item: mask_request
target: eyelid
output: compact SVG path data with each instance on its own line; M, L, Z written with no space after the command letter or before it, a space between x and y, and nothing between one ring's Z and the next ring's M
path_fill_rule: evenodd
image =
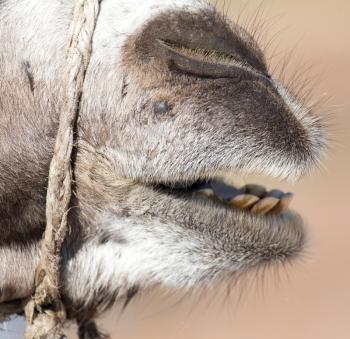
M235 67L244 70L257 76L263 75L262 73L254 68L240 57L237 55L228 54L220 51L214 50L207 50L199 48L193 49L180 44L161 40L158 40L161 46L174 53L181 55L181 56L190 58L203 63L214 65L220 65L228 67Z

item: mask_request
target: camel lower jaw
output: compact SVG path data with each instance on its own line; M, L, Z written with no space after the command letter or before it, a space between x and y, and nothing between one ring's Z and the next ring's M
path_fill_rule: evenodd
M238 189L221 181L212 179L204 182L197 182L185 185L180 183L175 187L161 185L156 187L157 200L167 205L166 216L161 216L165 220L169 215L169 210L177 209L176 218L173 222L186 223L199 220L195 227L196 231L203 230L204 234L213 232L225 242L230 243L231 238L234 245L237 240L237 246L233 245L231 250L234 254L241 242L240 238L243 234L253 240L249 246L259 246L263 249L276 246L278 250L272 249L271 256L267 255L266 261L282 260L291 258L302 253L305 243L306 233L304 221L298 213L285 207L287 198L292 195L277 190L269 191L258 185L247 185ZM275 198L278 202L271 208L272 204L267 202L272 201L273 195L283 194L282 198ZM250 202L250 195L254 196ZM282 202L282 207L278 205Z

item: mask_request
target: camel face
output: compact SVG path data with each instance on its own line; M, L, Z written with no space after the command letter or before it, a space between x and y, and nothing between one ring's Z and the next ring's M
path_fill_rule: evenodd
M256 42L245 30L227 20L205 2L193 0L148 0L143 2L106 0L102 3L93 43L93 49L84 87L78 121L75 166L75 192L69 217L72 231L68 238L62 262L62 294L69 307L69 317L90 318L109 307L113 301L157 283L175 287L192 287L235 275L271 263L288 261L300 255L305 243L304 225L299 215L288 208L291 194L254 185L234 186L221 177L256 172L277 178L299 178L318 162L325 145L321 124L315 115L270 74L263 54ZM7 0L0 26L0 40L6 41L7 48L0 51L0 60L7 61L0 65L0 200L0 225L4 235L0 237L1 271L4 286L0 302L28 297L32 291L32 279L39 254L39 242L45 223L45 186L61 101L65 35L70 18L71 1L63 1L49 6L47 1L32 0L25 7L21 1ZM13 271L14 262L23 262L23 270Z
M104 160L87 160L87 154L78 157L77 171L82 173L88 169L88 162L95 162L88 179L77 179L83 197L96 195L103 211L103 240L107 243L114 239L123 244L120 248L125 275L133 277L137 283L154 280L175 286L191 286L230 274L240 272L263 263L288 260L300 254L304 246L305 238L302 218L287 208L292 195L276 190L267 192L263 187L255 185L235 187L222 180L223 175L257 172L277 178L297 178L304 174L317 162L324 147L323 131L319 122L312 112L294 97L269 73L263 53L250 35L237 25L230 24L212 8L205 5L200 9L166 8L146 20L123 41L118 64L119 79L118 92L119 98L118 115L106 115L104 128L97 131L87 126L81 136L82 144L96 140L93 148L98 149ZM95 205L94 198L86 198L86 207ZM98 133L102 133L107 142L101 143ZM111 92L116 89L108 82ZM92 219L101 220L93 214Z

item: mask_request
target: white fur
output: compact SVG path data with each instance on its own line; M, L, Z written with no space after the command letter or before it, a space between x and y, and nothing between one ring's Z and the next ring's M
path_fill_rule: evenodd
M148 21L163 11L184 9L187 11L195 11L209 6L205 1L195 0L149 0L145 1L133 0L106 0L102 2L99 19L95 33L94 47L97 54L103 48L103 56L105 59L105 49L119 49L123 44L128 36L134 33L144 25Z
M109 216L102 225L103 228L123 239L121 243L110 241L104 244L97 244L93 242L87 242L68 265L64 275L75 278L66 279L67 285L67 293L74 293L74 298L83 299L88 296L78 294L101 289L109 285L124 288L119 292L122 296L129 287L137 285L147 288L160 282L167 287L186 288L196 286L206 272L211 272L219 264L210 256L206 257L206 249L210 243L210 239L200 239L193 231L182 228L174 224L154 223L148 226ZM228 266L232 270L236 270L231 261ZM73 274L79 269L79 276ZM224 264L221 259L220 268ZM78 287L84 285L84 290Z
M23 60L30 60L31 64L43 66L41 72L35 74L38 81L38 74L46 81L52 80L52 67L58 74L62 74L63 64L63 55L66 45L66 33L70 24L74 1L68 0L61 1L45 0L6 0L4 9L0 13L0 20L5 23L10 22L11 32L2 32L12 37L6 39L12 46L3 46L0 54L7 53L3 56L10 60L15 59L19 54ZM121 47L129 35L133 34L144 24L162 11L181 9L189 11L195 11L209 6L207 2L200 0L149 0L145 1L137 0L103 0L94 36L92 62L101 62L105 65L116 65ZM10 75L13 71L8 65L7 69Z

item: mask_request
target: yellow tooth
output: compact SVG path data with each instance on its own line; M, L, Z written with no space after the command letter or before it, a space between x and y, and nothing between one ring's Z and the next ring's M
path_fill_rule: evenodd
M215 194L213 190L214 189L209 188L206 188L202 189L195 192L203 195L204 195L208 197L213 197Z
M265 214L269 212L278 204L280 200L274 197L267 197L262 199L253 206L251 210L253 213L260 214Z
M293 193L286 193L280 200L280 202L275 206L271 212L276 213L281 213L287 210L290 205L294 195Z
M257 196L261 198L265 195L266 191L265 187L264 187L260 185L252 184L248 184L244 186L239 190L242 190L247 193L250 194Z
M254 205L259 199L257 196L249 194L242 194L238 195L232 199L231 199L229 203L231 206L243 209L247 209Z

